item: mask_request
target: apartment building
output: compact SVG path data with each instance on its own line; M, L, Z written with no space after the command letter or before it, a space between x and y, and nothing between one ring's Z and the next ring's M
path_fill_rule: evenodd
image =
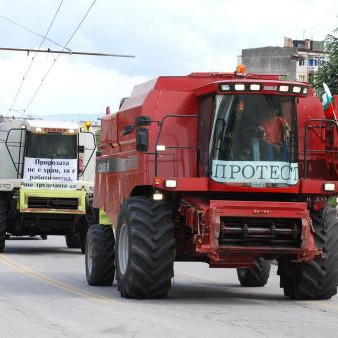
M242 55L238 58L238 62L247 66L248 72L255 73L275 73L279 74L286 79L308 82L321 64L323 63L325 58L324 47L324 41L314 41L310 39L300 40L293 40L288 37L284 37L284 47L265 47L245 49L242 50Z

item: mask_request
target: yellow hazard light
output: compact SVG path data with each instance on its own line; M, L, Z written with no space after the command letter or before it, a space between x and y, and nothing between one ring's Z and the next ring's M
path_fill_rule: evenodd
M246 74L247 72L247 67L245 65L239 64L241 65L237 65L236 69L236 73L239 74Z
M90 121L88 121L84 124L83 131L88 132L91 126L92 125Z

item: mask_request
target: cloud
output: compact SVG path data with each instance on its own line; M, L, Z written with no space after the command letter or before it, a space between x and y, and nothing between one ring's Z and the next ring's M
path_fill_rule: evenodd
M45 56L39 55L33 65L30 73L24 82L19 96L15 105L16 109L24 110L32 99L41 82L43 82L38 93L31 104L28 113L32 115L67 114L74 114L74 116L82 114L88 114L103 115L107 105L111 106L112 111L117 110L120 98L129 96L132 88L135 84L145 81L147 78L140 76L127 76L113 69L109 70L98 67L87 62L74 62L70 60L73 56L63 56L55 64L52 70L43 81L43 77L55 60ZM6 113L11 106L15 97L16 91L13 89L18 89L22 82L22 77L31 59L25 60L26 56L13 53L10 57L0 60L0 71L2 79L7 79L7 85L4 86L0 97L1 107L1 113Z
M44 82L36 98L29 107L29 114L48 114L55 111L76 114L103 111L107 104L112 105L112 112L118 105L120 98L129 95L135 84L162 75L182 75L200 71L234 71L241 49L269 46L283 46L284 35L294 39L311 38L319 41L338 26L337 21L338 6L335 0L327 0L324 7L320 0L303 0L275 2L264 0L250 1L224 0L165 0L123 1L99 0L95 5L69 44L70 49L77 51L93 51L135 55L135 59L70 56L62 56ZM10 18L43 35L46 31L60 2L44 0L22 0L19 5L9 0L0 0L0 14ZM0 52L1 89L0 98L0 109L5 112L12 103L29 60L26 56L18 53ZM64 1L48 37L62 44L68 41L93 1L89 0ZM39 46L42 39L0 18L0 46L33 48ZM51 63L52 56L43 55L34 64L15 105L17 109L25 108L41 81L44 73ZM57 49L55 45L45 41L43 47Z

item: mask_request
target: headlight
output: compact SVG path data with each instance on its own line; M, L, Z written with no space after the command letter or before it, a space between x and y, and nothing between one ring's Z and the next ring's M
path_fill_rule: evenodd
M12 191L12 184L8 183L0 183L0 191Z
M334 192L335 190L335 184L333 183L324 183L323 190L324 188L324 191L330 192Z
M177 181L175 180L165 180L164 182L164 186L167 188L176 188L177 186Z

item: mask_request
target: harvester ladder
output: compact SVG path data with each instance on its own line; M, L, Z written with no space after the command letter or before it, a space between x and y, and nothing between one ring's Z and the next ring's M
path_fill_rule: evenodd
M336 176L338 177L338 121L334 120L322 119L311 119L306 122L305 128L304 151L304 179L308 178L307 177L308 171L308 156L315 153L318 154L325 154L325 162L333 168L334 168ZM324 149L309 149L309 130L314 131L321 140L324 145ZM326 134L317 131L324 130Z
M25 129L21 128L12 128L14 129L10 129L7 135L5 143L8 153L15 168L17 173L17 178L22 178L23 172L24 161L25 151ZM13 133L16 131L20 133L19 141L12 141L10 140L10 136L13 131ZM18 149L18 152L17 161L14 157L12 153L12 149Z

